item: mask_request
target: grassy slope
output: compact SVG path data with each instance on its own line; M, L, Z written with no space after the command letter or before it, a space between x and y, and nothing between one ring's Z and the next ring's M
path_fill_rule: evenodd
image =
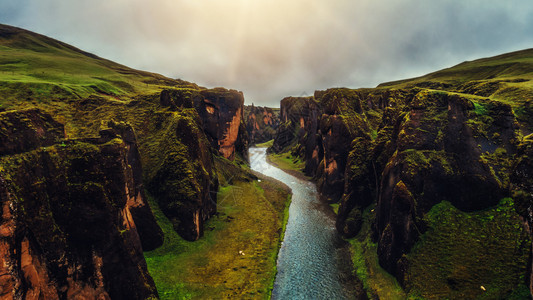
M518 119L522 123L524 132L530 134L533 130L533 48L492 57L465 62L455 66L419 77L410 79L383 83L378 86L379 89L420 87L427 88L483 97L503 102L512 106Z
M505 198L495 207L482 211L467 213L459 211L448 202L442 202L434 206L427 215L430 227L408 256L412 266L408 275L413 286L411 291L428 298L477 299L527 299L530 291L524 286L527 260L530 249L524 237L527 235L515 210L512 198ZM508 293L513 290L512 296Z
M121 100L125 101L140 94L149 94L157 92L167 86L179 86L198 87L185 81L170 79L158 74L136 70L127 67L101 58L56 40L21 29L5 25L0 25L0 94L3 106L10 106L12 101L29 100L37 101L59 99L71 101L88 97L92 95L98 95L108 99Z
M286 218L289 194L280 184L264 179L260 182L236 182L232 185L220 188L218 206L219 214L207 222L205 237L196 242L188 242L182 239L172 230L172 226L159 209L155 201L151 201L157 218L165 233L165 241L162 247L145 254L149 270L155 281L162 299L192 299L269 298L270 293L276 272L275 265L284 222Z

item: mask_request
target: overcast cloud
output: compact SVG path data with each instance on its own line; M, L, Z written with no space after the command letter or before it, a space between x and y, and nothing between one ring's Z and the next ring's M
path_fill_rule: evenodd
M533 1L529 0L430 0L189 0L68 0L0 0L0 23L22 27L61 40L98 55L132 67L194 82L207 87L221 86L242 90L248 104L279 106L279 100L288 95L312 94L314 90L332 87L373 87L382 82L418 76L468 60L533 47Z

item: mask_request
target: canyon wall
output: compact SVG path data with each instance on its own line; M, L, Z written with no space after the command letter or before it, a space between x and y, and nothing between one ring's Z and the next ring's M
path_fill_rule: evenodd
M229 160L234 160L238 157L247 159L248 139L244 123L244 98L241 92L219 88L209 90L185 89L164 90L160 96L160 105L168 110L157 113L156 121L148 120L150 124L145 130L146 140L140 145L146 154L147 177L149 190L156 198L162 210L174 225L174 229L184 238L191 241L199 239L203 234L203 223L216 212L218 185L217 170L215 170L213 155L220 155Z
M258 144L266 142L271 140L275 137L276 131L279 125L279 112L274 109L266 107L254 106L253 104L250 106L245 106L246 125L246 129L248 134L250 144Z
M34 109L25 111L0 113L0 201L2 208L2 217L0 227L0 296L4 299L50 299L81 298L108 299L113 298L144 299L157 296L155 285L147 270L142 252L143 248L152 249L162 244L162 233L157 225L142 191L141 168L136 152L135 137L129 126L116 130L110 129L99 138L66 140L63 126L48 115Z
M243 158L247 158L248 138L245 128L244 111L244 97L242 93L235 90L229 90L222 88L214 88L216 89L194 90L189 89L175 90L163 90L160 97L162 106L167 106L174 110L178 107L187 108L194 107L202 121L202 127L211 145L221 153L226 158L230 160L234 160L237 153Z
M416 289L421 293L442 291L442 295L480 295L474 287L476 283L501 280L498 292L505 294L514 285L520 284L531 251L520 216L525 220L530 220L531 195L529 178L524 174L530 165L526 154L528 150L527 138L520 144L517 121L510 106L497 101L417 88L404 89L333 89L316 92L313 98L285 98L281 103L281 123L271 150L277 152L289 152L306 160L305 172L315 178L319 191L328 202L340 202L336 225L339 232L348 238L356 236L364 222L370 222L380 264L384 269L393 274L407 291ZM436 244L452 243L449 249L436 251L447 257L466 253L470 242L473 246L469 250L492 246L507 262L493 263L498 255L472 252L469 257L477 257L480 262L468 261L452 262L451 269L426 267L426 276L436 276L434 286L420 284L422 262L429 258L428 249ZM461 231L444 232L460 229L451 224L441 226L434 220L454 219L475 234L484 235L487 228L497 228L491 240L479 240ZM469 271L459 274L450 273L462 263L475 270L477 263L504 271L499 274L482 269L474 281ZM521 149L521 160L515 161L517 149ZM486 224L474 223L472 219L485 220ZM454 238L442 239L446 234L453 234ZM480 216L488 213L487 220ZM517 183L511 185L512 177Z

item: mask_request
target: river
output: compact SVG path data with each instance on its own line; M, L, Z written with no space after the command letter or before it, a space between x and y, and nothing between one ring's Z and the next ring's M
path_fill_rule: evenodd
M291 188L293 194L284 238L278 255L277 268L278 272L275 281L272 293L272 299L351 299L355 298L353 279L351 273L351 262L346 243L341 238L335 228L335 216L328 205L319 200L317 190L314 183L297 178L269 164L266 158L266 148L250 148L250 163L253 170L278 180L284 183Z

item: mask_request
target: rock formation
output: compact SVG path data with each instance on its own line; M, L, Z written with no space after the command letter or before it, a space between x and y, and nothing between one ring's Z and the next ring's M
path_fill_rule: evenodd
M143 247L155 247L162 243L161 232L141 191L142 183L137 181L140 170L139 161L135 159L135 138L130 128L125 127L117 131L108 131L100 138L77 140L65 140L63 125L37 110L0 113L0 134L2 141L0 148L0 201L2 208L2 217L0 227L0 296L4 299L42 299L89 298L108 299L113 298L144 299L158 296L155 286L147 270L143 255L139 231L144 235ZM126 134L125 140L119 139L119 134Z
M203 235L203 223L216 212L218 180L214 165L213 154L218 154L229 160L234 160L237 155L247 160L248 140L243 119L244 99L241 92L219 88L209 90L189 89L164 90L160 96L160 104L170 110L166 112L160 112L156 126L145 129L147 137L142 146L147 158L147 179L150 192L155 196L162 210L174 225L174 229L185 239L195 241Z
M242 93L234 90L229 90L222 88L217 88L213 89L197 90L192 89L172 90L163 90L160 97L160 102L162 106L167 106L174 110L178 107L187 108L194 107L198 113L202 121L202 126L209 141L214 148L219 150L222 155L229 160L234 160L237 152L242 158L247 158L248 139L246 133L244 122L244 97Z
M441 234L428 216L435 216L431 209L444 202L468 214L498 207L498 213L490 217L496 227L516 226L516 211L530 221L531 185L525 171L532 169L528 157L528 138L520 144L521 158L513 165L513 160L518 144L518 124L509 105L489 99L470 98L452 93L415 88L408 89L386 89L364 90L334 89L316 92L314 98L286 98L281 103L281 122L272 151L287 151L306 160L305 171L316 179L319 190L329 202L340 201L336 227L346 238L357 235L364 221L363 215L366 208L373 204L373 237L378 244L377 252L381 266L395 276L407 290L421 286L411 278L418 278L418 265L425 255L421 237L427 233L436 236ZM513 275L525 273L525 238L520 227L513 227L513 236L504 236L497 232L498 242L492 245L516 264L497 268L512 269ZM434 283L444 289L462 291L457 284L462 279ZM500 200L510 195L509 188L514 192L515 208ZM519 282L517 277L510 277L506 289ZM488 263L497 257L483 257ZM416 244L421 245L413 252Z
M208 140L202 128L202 122L194 108L178 112L166 112L160 114L161 124L156 125L160 129L153 129L143 144L143 151L148 154L146 179L148 183L148 189L156 198L162 210L173 224L176 231L184 238L191 241L196 240L202 236L204 221L215 213L218 187L218 182L214 167L211 144Z
M278 112L271 108L266 107L254 106L253 104L245 107L246 123L246 128L249 138L250 144L257 144L266 142L272 140L275 136L277 127L279 126L279 119Z

